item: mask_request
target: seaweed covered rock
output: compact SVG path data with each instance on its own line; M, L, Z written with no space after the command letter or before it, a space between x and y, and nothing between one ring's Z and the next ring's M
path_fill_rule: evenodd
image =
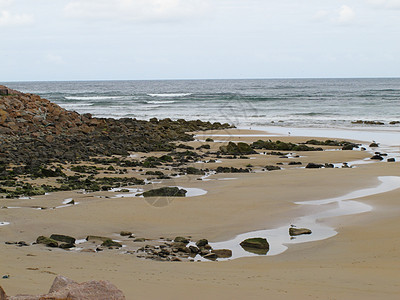
M222 154L229 155L242 155L255 154L257 153L249 144L241 142L237 143L237 144L233 142L229 142L228 145L224 146L222 146L219 148L222 153Z
M36 243L39 244L43 244L49 247L58 247L59 245L59 243L55 240L48 237L43 236L39 236L36 240Z
M185 197L187 192L186 190L178 188L179 187L161 187L163 188L154 189L144 192L141 194L145 197Z
M261 255L266 255L269 250L269 244L266 238L248 238L240 243L240 246L245 250L249 252Z
M76 239L70 236L58 234L53 234L50 236L50 240L51 239L61 242L69 244L75 244Z
M296 144L283 142L278 140L279 141L274 142L270 140L266 141L260 140L258 140L251 145L252 148L257 149L271 150L288 151L323 151L323 149L321 148L310 147L306 145L302 144Z

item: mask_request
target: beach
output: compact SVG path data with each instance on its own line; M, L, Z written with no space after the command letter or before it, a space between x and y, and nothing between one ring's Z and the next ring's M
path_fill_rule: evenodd
M397 300L400 290L397 278L400 261L398 255L400 240L397 235L400 191L393 183L391 191L379 192L380 178L399 178L398 148L394 142L391 147L397 162L371 161L371 150L334 151L335 147L324 147L325 151L296 152L292 158L260 154L248 155L248 159L230 159L224 157L215 162L199 162L190 164L198 169L225 167L246 168L250 163L252 171L248 173L219 173L206 176L187 175L165 180L153 180L145 189L163 186L175 186L203 190L205 194L193 197L158 199L134 197L113 197L121 193L109 192L78 193L74 191L56 193L44 196L34 196L31 200L0 199L1 211L1 220L11 224L0 227L1 234L2 272L11 276L0 283L10 296L19 293L38 294L46 292L57 273L81 282L99 278L111 281L121 289L128 299L178 299L189 297L195 299L209 298L214 299L255 299L267 297L275 299L373 299L380 297ZM141 258L126 252L141 246L181 236L197 241L204 238L212 245L231 240L240 234L284 227L301 226L302 217L321 214L338 207L338 201L322 205L305 205L298 202L327 199L375 187L373 194L343 201L356 201L368 207L364 212L353 211L346 215L316 219L316 225L324 227L319 237L317 230L307 237L299 236L282 251L275 251L274 244L270 245L270 254L210 261L186 260L179 262L158 261ZM32 242L40 235L49 236L54 233L70 235L81 241L89 235L109 236L125 245L122 249L87 252L49 248L42 245L23 247L5 244L6 240ZM212 138L215 142L208 142L213 150L230 141L251 143L260 139L298 143L316 138L312 136L299 136L250 130L227 129L222 131L198 132L194 141L185 144L197 147L205 143L206 138ZM120 231L131 231L136 238L146 238L146 242L136 243L119 235ZM334 164L335 168L304 169L309 162L321 164ZM265 165L275 165L281 163L282 170L262 171ZM53 209L49 208L63 205L66 199L74 199L75 205ZM28 205L48 209L12 208ZM301 161L301 165L287 165L291 161ZM370 141L354 141L368 146ZM324 237L325 229L332 234ZM144 153L132 153L140 158ZM343 168L343 163L347 163L351 168ZM145 156L161 154L151 153Z

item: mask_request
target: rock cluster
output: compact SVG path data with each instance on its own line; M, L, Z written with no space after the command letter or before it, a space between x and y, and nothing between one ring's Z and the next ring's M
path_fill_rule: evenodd
M173 242L169 243L164 243L158 246L147 245L137 250L136 255L140 258L150 259L158 261L181 261L190 259L194 260L197 255L209 260L216 260L219 258L228 258L232 256L232 251L228 249L219 249L215 250L208 244L208 240L204 239L197 241L195 245L193 244L189 244L190 240L184 237L176 237Z
M91 281L82 283L78 283L66 277L59 275L55 279L50 289L48 294L40 295L25 295L7 296L0 286L0 300L41 300L45 299L62 300L124 300L126 299L122 291L120 290L114 285L107 281Z
M159 120L155 118L147 121L125 118L119 120L108 118L95 118L88 114L80 114L76 112L68 111L53 103L37 95L21 93L0 85L0 90L4 91L0 97L0 162L25 163L35 160L40 162L88 160L90 156L103 155L107 156L114 155L128 155L130 151L140 152L159 151L168 151L174 149L173 141L186 141L193 140L193 136L185 133L200 130L231 128L229 124L214 123L198 121L186 121L182 119L175 121L169 119Z

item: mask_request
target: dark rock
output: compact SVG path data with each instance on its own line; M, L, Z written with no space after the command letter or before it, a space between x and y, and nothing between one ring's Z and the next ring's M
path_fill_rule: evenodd
M241 155L256 154L257 152L252 149L250 145L242 142L240 142L237 144L233 142L229 142L228 145L224 146L222 146L219 148L222 153L226 155Z
M101 244L101 246L106 247L120 247L118 248L123 247L121 246L123 245L118 242L111 240L113 239L109 239L105 241Z
M176 237L174 240L175 243L179 243L188 244L189 242L189 240L187 238L183 237Z
M307 168L321 168L325 165L320 164L312 163L308 163L306 167Z
M264 167L267 171L280 170L281 170L281 168L277 166L269 165L268 165Z
M40 236L36 239L36 243L39 244L43 244L49 247L58 247L58 242L50 238L44 236Z
M99 241L103 242L111 239L107 237L98 236L90 235L86 237L86 240L89 241Z
M50 239L51 239L61 242L69 244L75 244L76 239L72 237L65 235L56 234L52 234L50 237Z
M374 142L370 144L369 147L374 148L379 147L379 144L375 142Z
M232 251L228 249L220 249L216 250L213 250L210 252L216 254L218 258L230 258L232 255Z
M134 242L144 242L147 240L144 238L137 238L132 241Z
M120 234L122 236L129 236L127 237L132 236L132 232L126 231L121 231Z
M307 235L312 233L313 232L309 229L305 228L296 228L293 227L289 228L289 235L291 236L295 236L307 234Z
M395 162L395 158L389 158L388 157L387 162Z
M264 238L250 238L241 242L240 245L244 250L257 254L264 255L268 252L269 248L269 244L267 240Z
M178 187L161 187L163 188L154 189L147 191L142 194L145 197L185 197L187 191L183 189L179 189Z
M203 256L203 258L210 260L211 260L215 261L218 257L217 254L213 253L209 253Z
M196 246L200 248L201 247L203 247L207 245L208 244L208 240L206 239L200 239L200 240L196 242Z
M379 154L377 154L373 156L369 159L374 160L383 160L384 158Z

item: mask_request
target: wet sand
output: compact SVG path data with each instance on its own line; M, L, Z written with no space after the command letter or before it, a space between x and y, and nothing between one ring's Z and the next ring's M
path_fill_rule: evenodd
M160 237L191 236L193 241L206 237L211 243L225 241L245 232L274 228L291 224L301 217L324 210L321 206L300 205L295 202L316 200L337 197L353 191L373 187L379 185L378 176L400 176L399 163L384 162L359 165L353 168L318 169L314 170L287 166L287 159L254 154L255 160L224 160L220 163L195 164L197 168L224 166L243 167L250 163L257 169L268 164L285 163L284 170L246 174L219 174L208 177L209 181L200 181L193 175L182 176L153 186L175 185L188 188L206 189L207 194L195 197L170 199L159 203L143 198L98 198L108 193L78 194L74 192L57 193L28 200L16 200L0 199L0 206L60 206L66 198L73 198L79 205L56 209L37 210L30 208L0 210L0 220L11 224L0 227L1 275L10 274L10 279L2 279L0 284L8 294L25 293L37 294L46 292L57 273L81 281L96 279L106 279L117 285L129 299L181 299L189 297L195 299L257 299L269 297L273 299L375 299L379 297L386 299L397 299L400 292L400 284L398 280L400 239L397 233L400 221L399 189L384 193L363 197L356 200L374 207L371 211L355 215L321 219L321 224L332 227L338 234L325 240L290 245L286 251L276 256L249 257L217 262L160 262L139 259L122 251L110 250L94 253L82 253L48 248L38 245L19 247L3 244L9 240L32 242L37 236L55 233L67 234L83 240L88 234L117 237L121 230L132 231L136 236L155 240ZM359 151L302 152L296 161L321 163L338 163L362 160L372 155ZM234 130L230 139L252 141L261 138L253 135L266 135L261 132ZM307 138L286 136L270 138L298 142ZM248 135L241 138L235 135Z

